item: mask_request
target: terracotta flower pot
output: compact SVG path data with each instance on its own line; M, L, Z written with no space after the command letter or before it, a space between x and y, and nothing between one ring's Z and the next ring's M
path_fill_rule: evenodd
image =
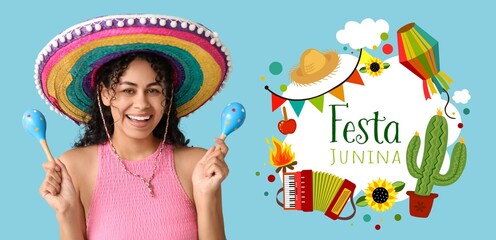
M432 193L428 196L424 196L418 195L413 191L407 191L406 193L409 197L409 207L410 215L415 217L426 218L428 217L431 211L433 205L434 199L438 197L438 194L434 193Z

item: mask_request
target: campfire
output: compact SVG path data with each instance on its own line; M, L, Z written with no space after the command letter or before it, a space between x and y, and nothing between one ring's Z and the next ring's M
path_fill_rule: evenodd
M276 167L276 172L278 173L282 170L284 174L286 171L286 167L293 171L295 165L298 163L295 161L295 155L292 151L291 149L291 145L289 145L285 143L283 143L274 137L272 137L272 143L274 147L275 148L270 148L270 164Z

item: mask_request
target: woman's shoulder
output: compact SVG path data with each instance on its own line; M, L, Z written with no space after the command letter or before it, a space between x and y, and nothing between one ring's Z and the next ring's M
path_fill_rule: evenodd
M195 147L189 147L186 146L182 147L175 147L174 150L174 160L177 172L185 172L187 176L190 177L193 170L196 165L200 159L204 156L206 151L208 151L203 148Z
M185 154L189 155L194 154L204 154L207 150L203 148L199 147L180 146L179 146L178 147L174 147L174 151L181 154Z
M92 145L85 147L79 147L71 149L63 153L60 157L60 159L66 167L71 177L75 187L79 191L88 192L92 192L88 190L88 186L93 186L89 183L94 183L96 176L97 167L98 159L98 145Z
M79 169L83 169L87 168L91 164L96 162L98 157L98 145L89 145L91 146L73 148L65 152L60 156L60 160L64 163L70 172Z
M201 159L207 150L203 148L198 147L194 147L182 146L180 147L175 147L174 150L174 156L176 160L182 161L191 162L195 163Z
M91 146L81 147L77 147L69 150L63 153L60 157L62 161L64 160L68 162L75 162L81 159L87 159L92 157L97 156L97 152L98 146L96 145L89 145Z

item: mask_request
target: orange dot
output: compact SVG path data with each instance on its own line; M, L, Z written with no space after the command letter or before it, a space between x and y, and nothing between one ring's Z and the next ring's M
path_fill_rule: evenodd
M38 131L39 129L40 128L35 128L35 131Z
M225 124L228 125L231 123L228 121L226 121Z
M260 79L261 81L265 81L265 77L263 76L261 76Z

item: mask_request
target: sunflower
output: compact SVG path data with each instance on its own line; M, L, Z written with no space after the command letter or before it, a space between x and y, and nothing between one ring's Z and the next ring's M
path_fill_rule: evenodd
M365 67L367 72L367 73L373 77L375 77L381 75L381 74L385 68L384 65L380 59L376 58L371 58L371 59L368 63L367 62Z
M365 193L365 199L368 205L374 210L379 211L377 212L389 210L394 204L397 198L396 196L397 194L394 187L389 181L383 180L379 179L371 182L368 186Z

